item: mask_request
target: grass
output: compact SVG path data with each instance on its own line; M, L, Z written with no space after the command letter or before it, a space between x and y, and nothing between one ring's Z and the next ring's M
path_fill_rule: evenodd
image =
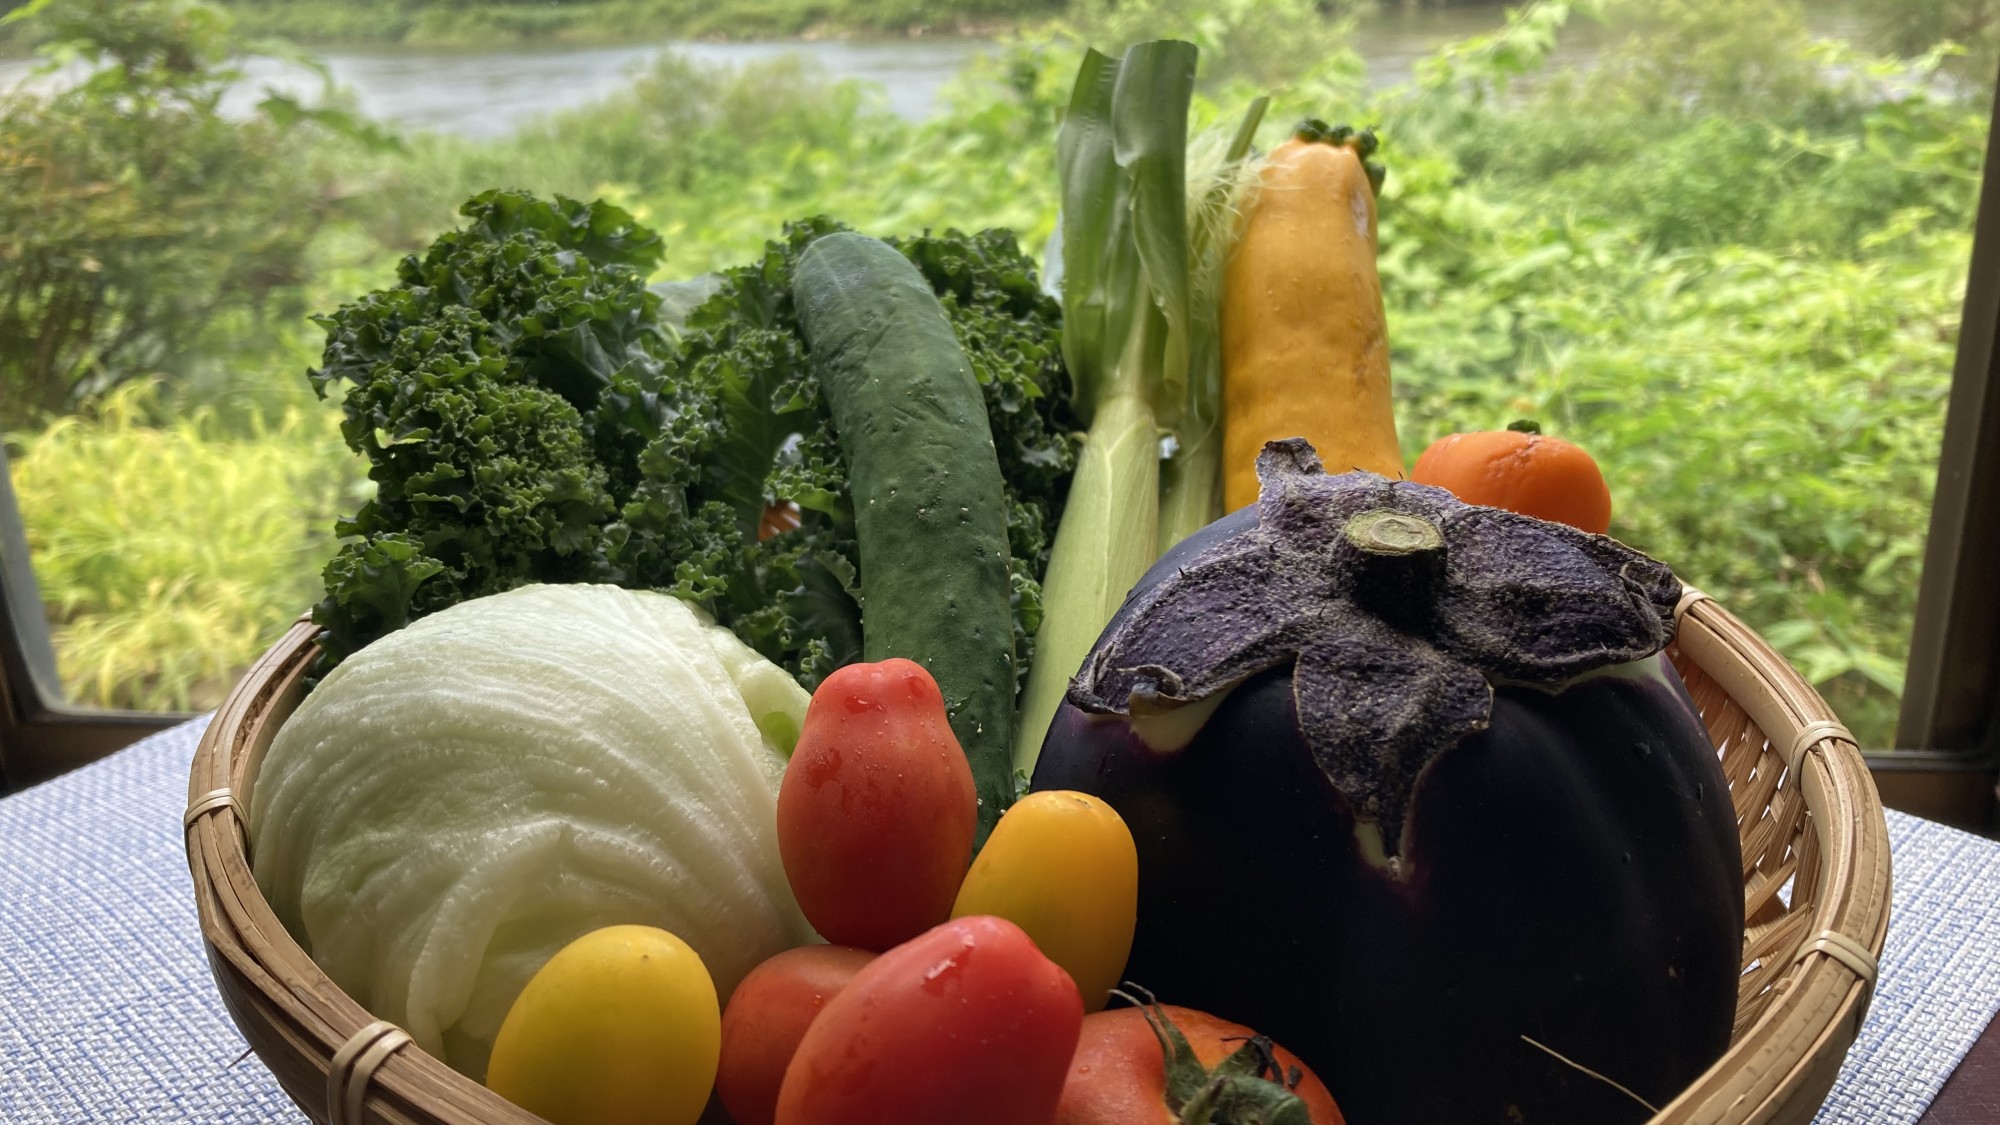
M158 384L135 382L105 397L92 416L65 416L38 432L10 434L16 495L52 624L61 680L73 701L97 706L184 710L213 708L239 673L318 598L317 570L333 552L332 517L353 504L362 468L342 447L332 412L295 406L272 424L257 423L231 433L213 408L197 408L161 422Z

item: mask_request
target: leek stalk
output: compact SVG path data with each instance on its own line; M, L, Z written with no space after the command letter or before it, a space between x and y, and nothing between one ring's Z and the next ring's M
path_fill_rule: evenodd
M1181 421L1187 405L1191 318L1186 193L1187 122L1198 51L1189 43L1162 40L1134 45L1118 60L1093 50L1086 52L1058 137L1062 217L1064 352L1088 428L1044 580L1044 612L1022 705L1015 755L1016 767L1031 773L1046 731L1083 659L1128 592L1158 555L1161 432Z
M1189 242L1192 271L1190 308L1193 315L1187 398L1173 453L1163 467L1161 510L1158 527L1158 549L1161 554L1222 514L1221 471L1222 437L1221 429L1222 367L1219 315L1221 285L1228 253L1233 244L1238 212L1232 201L1255 180L1254 170L1246 174L1245 159L1271 99L1259 96L1249 107L1215 167L1191 167L1188 179Z

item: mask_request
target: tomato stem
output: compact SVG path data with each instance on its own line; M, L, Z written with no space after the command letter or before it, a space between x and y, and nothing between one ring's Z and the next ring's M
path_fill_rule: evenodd
M1292 1090L1303 1077L1295 1068L1288 1076L1279 1067L1272 1040L1257 1034L1211 1070L1203 1066L1186 1038L1151 993L1130 982L1112 994L1138 1007L1160 1044L1166 1069L1165 1101L1179 1125L1313 1125L1306 1105Z

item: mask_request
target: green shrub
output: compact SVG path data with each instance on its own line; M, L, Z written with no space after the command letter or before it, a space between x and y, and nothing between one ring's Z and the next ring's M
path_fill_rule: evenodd
M1728 95L1704 94L1698 77L1721 65L1675 37L1642 41L1645 53L1673 53L1688 96L1661 109L1634 92L1632 75L1657 73L1663 67L1641 65L1641 47L1629 42L1620 50L1620 77L1558 80L1507 109L1456 104L1452 93L1395 108L1392 135L1417 132L1457 162L1464 174L1556 221L1571 217L1630 226L1654 249L1749 245L1838 257L1855 256L1891 217L1920 208L1935 229L1970 229L1988 124L1985 106L1921 92L1935 77L1935 59L1897 66L1822 44L1797 46L1812 62L1837 63L1849 74L1785 96L1753 97L1734 87ZM1723 41L1738 33L1732 16L1696 42Z
M71 701L100 706L182 710L213 707L237 676L319 597L318 570L334 552L333 519L351 505L362 471L341 441L335 412L292 408L271 424L254 423L242 434L229 431L210 408L196 406L165 425L148 422L163 411L157 383L130 383L104 396L94 414L62 417L40 432L8 435L13 481L41 591L51 618L61 680Z
M1610 0L1602 5L1622 37L1579 84L1593 108L1631 107L1654 116L1769 114L1774 106L1788 109L1820 97L1826 85L1810 52L1802 5L1796 0Z
M1915 94L1787 123L1696 111L1621 111L1593 121L1559 85L1509 104L1485 97L1502 51L1466 54L1421 100L1390 105L1389 136L1422 138L1417 151L1393 146L1382 210L1382 268L1407 453L1454 429L1493 428L1527 415L1593 450L1613 484L1614 534L1666 560L1766 634L1823 692L1867 745L1891 745L1956 337L1986 125L1976 109Z
M1000 22L1046 15L1062 7L1060 0L783 0L403 0L223 0L226 6L248 30L314 42L362 41L476 45L542 41L627 42L646 37L749 37L793 35L812 30L899 31L914 28L982 28Z
M1820 71L1831 49L1789 33L1743 43L1752 30L1793 27L1790 0L1678 0L1649 16L1663 32L1624 46L1618 76L1552 75L1546 63L1570 5L1530 4L1500 33L1453 45L1421 67L1417 87L1372 98L1361 92L1359 61L1311 3L1088 2L1071 23L1023 32L952 88L945 111L923 124L899 120L866 90L792 61L727 72L667 57L617 97L491 142L415 136L400 153L347 151L323 188L347 201L318 227L299 267L311 307L324 309L385 281L397 255L425 245L474 191L502 186L611 199L663 233L671 278L747 261L786 219L824 211L875 234L910 234L929 226L1012 226L1038 255L1055 226L1053 138L1082 42L1108 47L1138 30L1194 36L1206 46L1198 124L1233 122L1255 89L1277 94L1262 141L1305 114L1382 124L1389 178L1381 204L1382 261L1403 437L1410 457L1440 434L1533 416L1594 451L1613 481L1616 534L1668 561L1763 631L1824 691L1866 744L1889 745L1926 524L1986 133L1985 106L1906 68L1901 94L1868 93L1887 65L1848 54L1839 80ZM195 451L210 443L254 462L281 425L305 362L262 368L215 359L288 339L236 311L190 346L215 386L264 404L265 430L218 410L194 430L127 425L175 452L143 454L224 472ZM255 636L309 602L332 508L320 476L272 477L254 492L301 516L258 542L299 542L287 580L261 568L280 616L255 618L250 594L232 595ZM51 590L116 589L156 661L207 659L212 640L160 640L175 615L143 592L172 570L134 564L130 581L60 563ZM57 522L108 526L80 486L37 509L48 530L35 549L85 555ZM73 649L90 615L66 607L109 604L110 596L62 594L55 608ZM332 439L307 412L308 443L298 463L340 465ZM192 671L114 672L112 681L212 677L208 664ZM73 422L46 439L67 449L107 423ZM105 460L133 460L140 437L105 439ZM1579 0L1615 21L1639 0ZM53 464L37 437L22 437L25 464Z
M1977 89L1991 92L2000 66L2000 0L1860 0L1859 9L1867 14L1893 51L1915 56L1947 43L1955 45L1961 52L1948 62L1950 70Z
M246 123L225 119L216 107L231 73L223 64L235 43L217 10L189 0L44 0L19 11L44 25L53 58L78 58L98 68L81 84L50 97L16 94L0 98L0 270L0 425L13 426L75 407L124 381L161 375L177 377L302 314L300 262L327 208L305 135L268 117ZM211 332L220 321L230 322L232 333Z
M1890 745L1913 611L1969 239L1965 233L1924 235L1896 257L1864 262L1789 257L1747 247L1657 254L1627 233L1561 227L1537 230L1525 223L1498 237L1480 237L1480 285L1454 288L1445 300L1428 300L1415 288L1426 275L1420 253L1397 259L1387 272L1403 438L1411 455L1447 431L1496 428L1525 416L1590 449L1604 467L1615 497L1613 534L1667 561L1767 635L1828 697L1866 744Z
M965 91L955 110L920 125L900 119L860 83L830 81L816 66L790 57L735 69L699 64L671 54L662 56L627 90L599 105L560 115L493 143L434 136L413 139L410 156L378 163L363 208L370 235L389 245L415 250L450 222L457 203L488 186L520 187L538 193L609 198L661 233L668 247L662 276L685 277L745 262L789 219L824 212L876 234L915 234L928 227L1012 226L1026 245L1039 248L1053 227L1052 106L996 84Z

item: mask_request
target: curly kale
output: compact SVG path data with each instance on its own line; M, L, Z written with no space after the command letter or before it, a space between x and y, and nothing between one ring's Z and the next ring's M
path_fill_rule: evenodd
M790 303L791 270L808 241L843 227L822 217L788 225L755 263L723 274L677 336L644 277L661 260L660 240L614 206L498 190L477 196L460 210L471 222L400 265L398 282L317 319L328 335L322 366L308 374L322 396L345 380L343 436L370 461L378 493L338 530L354 538L326 568L327 595L315 609L325 666L412 620L466 599L532 582L591 581L665 590L694 601L808 686L861 653L858 556L843 459ZM930 235L894 242L934 286L985 392L991 428L1006 482L1019 668L1040 618L1040 581L1075 461L1069 379L1060 354L1060 312L1008 231ZM798 527L767 535L769 515L796 504Z
M337 530L354 537L326 568L327 595L313 612L328 666L387 631L459 601L528 583L605 580L605 531L638 480L637 453L658 429L658 396L672 361L672 340L656 323L643 273L660 259L660 240L614 207L498 191L479 195L460 209L472 222L399 264L399 285L369 294L317 321L328 333L322 365L308 375L322 397L346 380L342 433L348 445L368 458L377 494Z
M824 217L788 224L757 262L723 273L718 291L688 315L666 426L641 459L644 479L622 521L626 547L614 554L639 584L674 590L703 604L758 650L784 665L809 686L860 654L859 558L842 454L792 308L791 283L796 260L811 240L846 227ZM1060 357L1060 306L1040 289L1032 266L1007 231L949 232L890 242L914 262L936 291L983 388L1008 498L1018 668L1024 669L1040 611L1040 581L1075 459L1068 379ZM734 520L736 552L690 568L676 534L691 521L718 528ZM768 506L785 500L799 507L799 527L744 551Z

